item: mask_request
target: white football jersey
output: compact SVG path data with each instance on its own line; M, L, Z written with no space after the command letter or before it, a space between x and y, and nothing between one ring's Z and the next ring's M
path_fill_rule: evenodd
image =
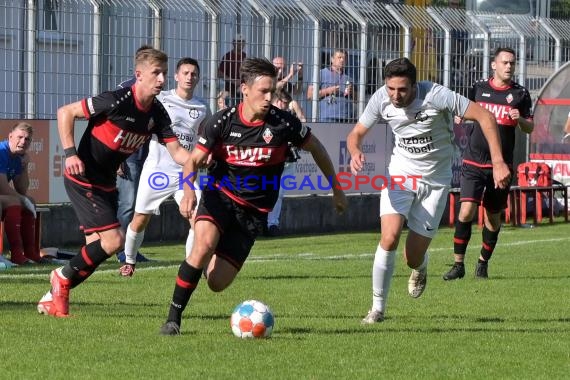
M195 144L197 138L199 126L211 113L207 104L203 99L195 97L189 100L185 100L177 95L175 89L167 91L162 91L157 97L163 104L168 113L172 123L171 126L181 145L188 150L192 150ZM166 147L158 142L154 135L149 147L149 154L144 164L153 165L158 170L165 173L180 171L181 167L171 157Z
M469 105L469 99L458 94L441 85L427 81L417 82L417 91L416 98L408 107L398 108L392 105L385 85L377 90L372 96L359 120L365 127L370 128L379 123L385 123L391 128L394 135L394 145L389 168L389 174L409 176L421 175L423 181L434 184L449 185L452 177L452 162L455 147L453 141L453 115L463 116Z

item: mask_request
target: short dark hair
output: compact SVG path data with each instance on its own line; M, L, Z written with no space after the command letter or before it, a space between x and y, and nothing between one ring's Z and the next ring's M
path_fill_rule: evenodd
M514 49L507 47L500 47L496 49L494 53L494 58L496 59L500 53L504 52L512 54L515 58L516 60L516 54L514 50Z
M242 63L240 69L240 82L248 85L252 85L256 78L260 76L268 76L273 78L277 78L277 71L275 67L272 62L265 58L246 58Z
M184 57L179 60L178 61L176 67L176 72L178 72L178 71L182 65L188 64L192 65L196 67L198 71L199 74L200 72L200 67L198 62L196 59L188 57Z
M288 91L286 89L282 88L279 88L274 92L272 101L280 100L285 101L289 103L292 101L292 97Z
M340 53L346 56L347 55L347 51L341 48L335 48L332 52L331 57L335 57L333 56L337 53Z
M409 59L404 57L393 60L386 65L384 69L384 75L386 79L394 77L407 77L410 81L412 85L416 83L417 79L417 71L415 66Z

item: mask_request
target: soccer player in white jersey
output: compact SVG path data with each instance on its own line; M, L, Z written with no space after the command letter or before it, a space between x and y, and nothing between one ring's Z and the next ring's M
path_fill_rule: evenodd
M385 68L385 85L374 93L359 120L347 137L347 142L351 157L351 171L355 175L363 169L366 158L360 147L369 129L379 123L385 123L392 130L395 142L387 176L393 179L393 183L381 192L380 209L381 239L376 251L372 271L373 300L371 309L361 323L367 324L384 321L387 298L395 265L395 257L405 220L409 230L403 253L404 257L412 272L408 282L408 290L410 297L418 298L425 290L427 279L428 247L438 228L445 206L452 175L451 164L453 149L452 118L454 114L479 123L490 148L495 186L502 188L508 186L511 174L503 159L497 125L492 114L474 102L438 84L426 81L416 82L416 68L406 57L391 61Z
M137 252L143 242L145 230L153 214L159 214L159 206L172 195L178 204L184 193L179 186L179 177L182 167L173 161L166 148L153 138L150 143L148 156L142 170L136 199L135 214L127 229L125 241L125 264L119 269L122 276L133 276ZM172 121L172 128L182 146L189 150L193 148L199 128L203 122L211 113L207 104L204 100L193 95L200 78L200 70L198 62L194 59L186 57L178 60L174 77L177 84L176 88L168 91L163 91L156 97L162 102ZM186 243L186 254L191 251L194 234L191 226ZM197 187L196 193L198 198L201 192Z

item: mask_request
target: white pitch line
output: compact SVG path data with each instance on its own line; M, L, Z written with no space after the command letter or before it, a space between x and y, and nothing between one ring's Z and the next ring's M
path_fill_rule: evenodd
M343 255L318 255L314 253L305 252L296 254L279 254L264 256L252 256L248 258L247 263L260 263L272 261L289 260L293 259L316 260L343 260L359 258L366 258L373 257L374 253L347 254ZM0 278L7 279L35 278L40 277L45 277L47 281L50 275L44 272L40 267L36 267L33 271L42 271L42 273L28 273L24 274L6 273L10 270L0 271ZM570 241L570 236L563 238L557 238L521 241L505 244L499 244L499 247L510 247L531 244L564 241ZM179 264L171 265L151 267L141 267L137 268L136 272L149 271L153 271L167 269L178 268ZM110 269L98 270L93 274L112 273L116 273L119 277L118 268ZM450 251L450 248L436 248L428 250L429 252ZM468 249L471 250L479 250L479 246Z

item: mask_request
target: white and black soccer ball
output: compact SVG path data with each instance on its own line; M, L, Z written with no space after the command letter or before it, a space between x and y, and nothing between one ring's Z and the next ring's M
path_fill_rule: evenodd
M270 308L262 302L255 300L247 300L236 306L232 313L230 322L232 331L235 336L241 338L266 338L270 337L274 326L274 317Z

